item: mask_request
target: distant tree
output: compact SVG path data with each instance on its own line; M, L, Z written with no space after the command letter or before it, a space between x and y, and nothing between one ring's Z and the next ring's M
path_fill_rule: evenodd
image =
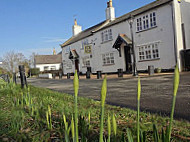
M12 73L14 72L17 73L18 71L18 65L26 65L27 61L25 57L22 53L16 53L13 51L9 51L11 52L6 53L3 58L3 67L8 71Z
M38 55L38 53L37 55L34 51L31 56L30 54L29 60L30 68L34 68L35 64L35 56Z

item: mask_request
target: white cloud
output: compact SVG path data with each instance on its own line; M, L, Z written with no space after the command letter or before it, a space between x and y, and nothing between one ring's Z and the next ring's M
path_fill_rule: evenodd
M61 42L62 43L66 41L67 40L69 39L66 39L58 37L40 37L44 39L43 43L44 42L50 42L48 43L52 42L50 43L55 42Z

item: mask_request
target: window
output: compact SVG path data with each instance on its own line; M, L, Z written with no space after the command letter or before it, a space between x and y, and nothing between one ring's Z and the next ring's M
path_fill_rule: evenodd
M83 65L81 66L86 67L90 67L90 60L89 56L85 56L87 57L83 57L82 60Z
M50 70L56 70L56 66L51 66Z
M159 43L154 43L156 44L152 44L152 49L153 59L159 58L158 44Z
M156 12L152 12L152 13L147 14L141 17L137 18L136 22L137 32L149 29L155 27L156 27Z
M150 13L150 25L151 27L155 27L156 25L156 13L154 12L152 13Z
M160 55L159 57L159 53L158 42L154 43L153 43L146 45L140 46L139 49L139 61L147 60L158 59L159 59Z
M143 16L143 26L144 30L148 29L149 27L149 17L150 16L147 15Z
M112 29L108 29L108 30L103 31L101 34L102 43L107 41L112 40Z
M105 54L102 54L103 65L107 65L114 64L114 53L109 53Z
M139 18L137 20L137 31L141 31L142 29L142 20L143 19Z
M140 60L144 60L145 59L144 48L145 47L139 47L139 58Z
M49 66L44 66L44 71L47 71L49 68Z
M67 69L72 69L72 61L69 60L65 61L67 60L63 60L63 65L64 67L62 68Z
M109 40L112 40L112 29L110 29L109 28L108 33Z
M67 61L66 64L66 69L72 69L72 62L71 61Z
M146 59L151 59L151 50L150 45L146 46L148 45L145 46L145 51Z

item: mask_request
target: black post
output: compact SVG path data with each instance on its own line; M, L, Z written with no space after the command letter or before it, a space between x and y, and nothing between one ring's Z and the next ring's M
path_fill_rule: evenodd
M9 82L10 84L10 79L8 74L6 76L8 84Z
M70 73L67 73L67 79L70 79Z
M97 79L98 79L102 78L102 74L101 71L97 71Z
M24 65L19 65L20 78L21 82L21 88L24 88L25 82L26 78L25 80L25 72Z
M91 75L90 71L87 71L86 74L86 79L90 79L91 78L90 73Z
M132 44L133 60L133 76L137 76L138 74L137 75L136 61L135 52L134 47L134 43L133 30L133 24L134 20L133 22L134 18L131 14L131 17L129 21L131 34Z
M123 77L123 69L118 69L118 77Z
M26 81L26 76L24 74L25 84L28 89L27 79Z
M13 73L13 83L17 84L16 77L16 73Z

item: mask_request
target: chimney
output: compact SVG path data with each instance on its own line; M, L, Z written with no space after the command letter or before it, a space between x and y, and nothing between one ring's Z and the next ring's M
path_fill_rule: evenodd
M106 15L106 20L111 20L111 21L115 19L115 10L112 3L112 0L109 0L109 2L107 2Z
M54 47L53 51L53 55L56 55L56 52Z
M73 36L75 36L81 32L82 31L82 27L78 25L77 24L77 20L75 18L74 24L72 28Z

